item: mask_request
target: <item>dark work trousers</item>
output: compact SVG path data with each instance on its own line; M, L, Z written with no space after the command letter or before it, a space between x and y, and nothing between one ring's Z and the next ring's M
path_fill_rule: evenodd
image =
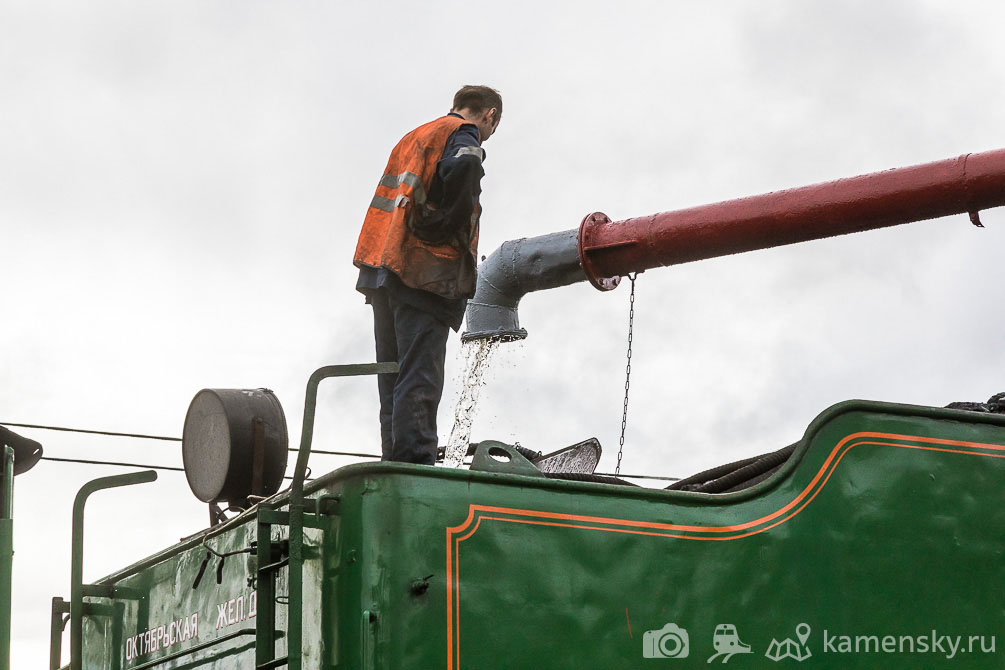
M373 309L377 362L398 361L400 371L395 375L383 374L377 376L380 401L382 460L434 465L438 443L436 420L438 406L443 392L445 351L449 328L434 316L397 299L386 290L378 289L369 295Z

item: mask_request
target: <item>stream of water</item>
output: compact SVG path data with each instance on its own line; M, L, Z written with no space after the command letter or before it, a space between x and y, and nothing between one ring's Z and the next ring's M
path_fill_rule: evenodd
M464 358L464 374L462 390L455 409L453 425L445 452L444 463L446 467L460 467L467 452L473 422L476 412L480 391L485 382L484 377L494 353L502 341L498 338L467 341L462 344L462 354Z

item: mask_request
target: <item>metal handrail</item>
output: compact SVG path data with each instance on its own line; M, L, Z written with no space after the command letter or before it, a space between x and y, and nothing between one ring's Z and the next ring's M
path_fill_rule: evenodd
M12 518L14 449L1 443L2 449L2 468L0 468L0 591L9 595L11 591L13 551L13 522ZM0 602L0 670L9 670L10 666L9 652L10 646L11 600L9 596L4 602Z
M85 503L90 495L100 490L151 482L157 480L157 472L150 470L127 474L98 478L87 483L80 489L75 498L73 507L72 528L71 583L70 616L70 670L82 670L82 628L84 587L82 575L83 567L83 516ZM58 664L60 659L50 659L50 663Z
M318 386L322 380L333 377L357 376L379 374L394 374L398 372L398 365L395 361L366 364L333 365L320 368L311 375L307 384L300 446L290 491L289 546L289 599L287 649L287 667L291 670L302 670L302 625L303 555L304 500L303 487L313 438ZM271 657L275 650L259 649L256 656L256 667L267 667L274 659L266 657L266 650ZM259 542L259 559L262 565L267 564L266 543ZM270 623L259 617L259 647L261 647L261 637Z

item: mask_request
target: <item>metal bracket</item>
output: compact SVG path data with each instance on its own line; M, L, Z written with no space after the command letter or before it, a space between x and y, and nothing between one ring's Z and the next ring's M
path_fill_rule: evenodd
M479 442L469 470L474 471L482 471L540 477L544 477L543 473L534 465L511 446L501 442L490 440Z
M255 416L253 420L253 457L251 490L253 496L262 497L265 493L263 482L263 476L265 452L265 423L261 416Z
M331 494L324 494L315 499L316 507L316 514L319 516L337 516L339 513L340 496Z

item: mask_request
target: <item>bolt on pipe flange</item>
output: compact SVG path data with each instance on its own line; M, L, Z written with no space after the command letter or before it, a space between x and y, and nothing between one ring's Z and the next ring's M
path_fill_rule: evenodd
M609 225L612 221L608 216L600 212L595 212L585 217L580 225L577 242L580 264L590 283L600 291L609 291L614 289L620 284L621 276L609 277L599 276L593 263L590 253L601 250L606 247L600 246L594 246L596 236L595 232L598 227Z

